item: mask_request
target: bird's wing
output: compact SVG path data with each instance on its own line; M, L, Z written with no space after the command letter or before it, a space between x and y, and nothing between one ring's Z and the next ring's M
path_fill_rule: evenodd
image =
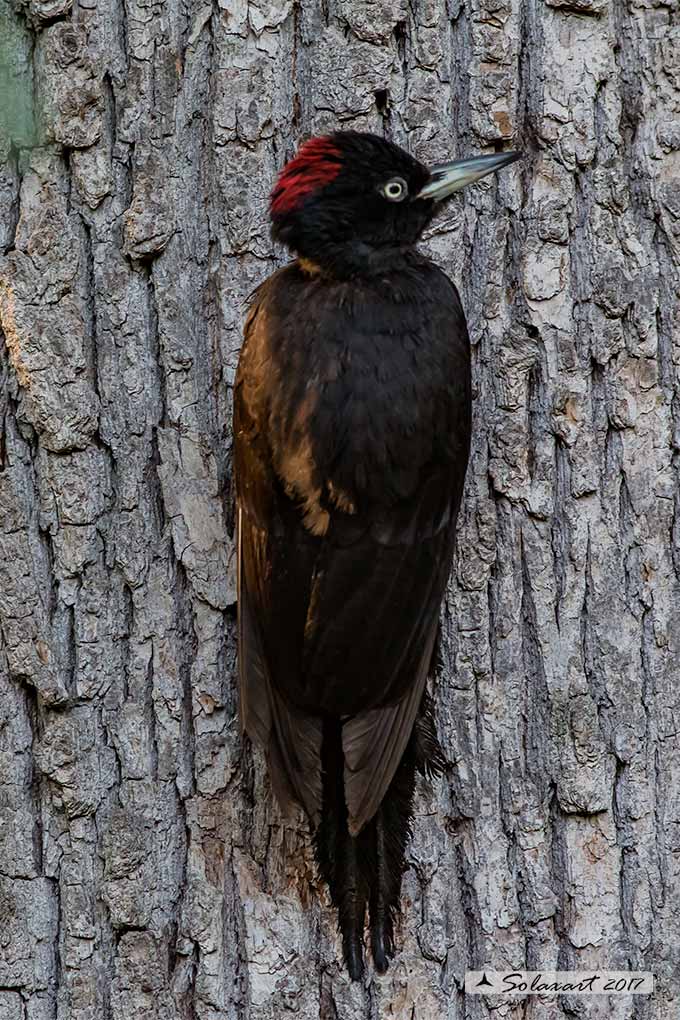
M358 832L374 813L389 786L409 740L425 686L438 625L439 609L451 562L454 529L466 465L469 430L465 409L461 414L460 455L452 461L415 463L405 496L358 510L331 477L318 478L317 465L311 462L304 417L297 413L314 404L299 400L287 441L284 428L272 430L271 389L285 385L266 300L256 301L247 323L234 396L234 448L239 516L239 552L240 676L242 715L245 728L265 745L293 797L314 817L321 808L321 719L326 715L342 718L346 797L351 831ZM371 424L353 423L352 435L370 435ZM467 376L462 372L460 403L469 403ZM457 425L446 414L439 424L444 431Z
M278 484L271 467L268 446L257 405L257 394L252 402L244 395L243 376L247 371L265 379L268 369L266 353L256 344L248 346L259 304L256 297L245 325L245 340L239 364L234 398L234 471L237 482L237 593L239 648L239 709L242 728L266 750L270 775L277 797L284 808L292 799L301 804L313 820L318 820L321 808L321 720L312 713L296 711L272 681L271 660L267 654L265 637L272 625L272 614L276 614L276 598L272 599L268 581L271 576L271 546L276 534L281 538L281 527L278 523L276 491Z
M350 833L357 834L376 812L399 765L411 735L429 673L439 621L439 611L452 559L455 517L449 518L434 535L411 534L419 510L415 507L410 522L399 521L400 529L387 545L368 530L350 545L329 545L322 556L323 571L308 612L304 667L308 685L320 694L325 710L347 716L341 733L345 760L345 795ZM442 497L448 491L442 482Z
M351 834L356 835L377 811L407 747L420 706L435 644L438 622L436 617L430 625L419 662L414 672L411 689L395 704L359 713L344 724L342 734L343 749L345 760L344 784L348 815L348 827Z
M241 727L267 751L271 781L279 802L285 808L292 800L301 804L316 825L320 816L322 795L320 763L321 747L321 719L312 713L296 711L285 699L272 682L264 646L257 608L262 604L262 588L257 579L262 571L266 571L267 531L259 528L239 507L237 521L238 545L239 706Z

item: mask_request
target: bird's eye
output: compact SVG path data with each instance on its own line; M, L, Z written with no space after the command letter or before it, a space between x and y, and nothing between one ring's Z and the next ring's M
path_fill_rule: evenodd
M390 201L397 202L401 201L407 196L408 190L407 184L402 178L396 177L386 183L381 190L384 197Z

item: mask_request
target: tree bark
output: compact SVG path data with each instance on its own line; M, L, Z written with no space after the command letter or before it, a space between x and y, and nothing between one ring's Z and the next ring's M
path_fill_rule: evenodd
M0 152L0 399L4 422L0 475L0 1020L276 1020L291 1011L303 1020L525 1017L671 1018L680 1012L680 501L678 484L680 324L680 14L675 0L165 0L18 0L1 15L9 87ZM315 876L304 818L284 819L273 802L262 757L239 739L235 689L235 587L230 465L231 391L247 295L286 256L268 240L267 195L275 174L303 137L336 127L376 130L428 161L476 152L512 139L524 160L456 200L430 232L425 247L460 286L474 344L475 434L434 687L439 732L451 764L443 780L421 785L395 961L386 976L351 985L342 967L334 914ZM497 1001L462 994L464 971L480 968L630 968L656 971L654 997Z

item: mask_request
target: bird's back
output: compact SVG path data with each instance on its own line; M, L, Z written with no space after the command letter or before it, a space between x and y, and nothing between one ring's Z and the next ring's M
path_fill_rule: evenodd
M436 620L449 566L454 527L468 457L470 424L469 344L456 289L439 269L413 252L399 269L360 282L331 280L303 271L296 262L270 277L255 296L236 382L235 407L237 495L242 512L266 539L269 585L254 592L261 634L258 656L278 692L298 709L347 715L395 701L406 693L423 652L419 645Z

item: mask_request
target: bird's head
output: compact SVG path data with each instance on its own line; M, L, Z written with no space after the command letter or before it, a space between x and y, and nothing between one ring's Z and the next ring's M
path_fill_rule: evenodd
M347 131L313 138L304 143L296 155L282 170L271 194L270 208L273 238L282 242L309 263L342 277L381 271L391 259L415 244L443 201L455 192L519 158L519 153L509 152L473 157L428 168L399 147L377 135Z

